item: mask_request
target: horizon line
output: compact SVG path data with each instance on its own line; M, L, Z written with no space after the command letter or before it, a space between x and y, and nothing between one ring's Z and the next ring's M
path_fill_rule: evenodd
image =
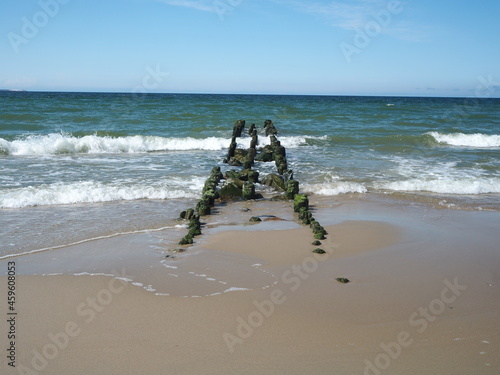
M141 96L142 95L237 95L260 96L312 96L335 97L381 97L404 98L434 98L467 99L500 99L500 96L483 97L471 96L458 96L436 95L401 94L346 94L304 93L300 94L296 93L259 93L237 92L160 92L136 93L121 91L101 91L59 90L52 90L6 89L0 89L0 92L25 93L77 93L100 94L124 94Z

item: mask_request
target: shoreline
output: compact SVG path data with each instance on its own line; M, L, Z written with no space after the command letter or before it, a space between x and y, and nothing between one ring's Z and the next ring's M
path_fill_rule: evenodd
M500 339L494 329L499 323L500 302L498 298L500 254L497 249L498 237L495 225L500 213L435 209L422 205L392 205L382 201L353 198L334 200L314 196L312 210L330 234L321 246L328 253L321 255L313 254L312 233L308 227L297 224L289 202L239 202L217 208L219 212L209 218L203 234L185 253L174 253L163 232L126 235L0 261L3 275L9 261L15 261L17 267L18 319L17 362L40 373L63 374L138 374L174 373L179 374L217 373L358 374L416 374L437 372L441 374L498 374L500 363L495 354L500 347ZM249 216L273 214L285 220L249 224ZM0 301L6 301L6 277L0 276ZM51 337L68 337L67 345L59 348ZM16 373L1 358L0 365L7 375ZM51 345L56 345L57 355L50 359L50 353ZM351 283L341 284L335 278L347 277ZM186 231L182 228L177 228L177 241ZM68 322L76 323L72 330L66 331Z
M445 212L448 210L456 212L499 213L500 209L496 206L488 208L483 206L480 210L473 204L465 204L462 198L460 204L447 196L447 200L434 194L398 193L367 192L362 194L352 193L329 196L310 194L309 198L313 204L328 207L332 207L353 202L366 202L370 204L380 204L390 207L411 207L418 206L425 210ZM178 213L174 212L171 216L160 215L161 220L155 220L149 219L148 226L133 224L129 224L119 228L119 231L107 231L91 232L87 228L84 235L79 235L74 238L69 238L69 242L60 241L52 242L42 239L44 247L35 249L32 243L27 246L21 245L22 251L18 253L7 253L10 246L5 245L4 254L0 256L0 260L12 258L47 251L62 249L83 243L96 241L103 239L138 233L156 232L165 229L174 229L179 225L184 225L177 220ZM137 205L142 203L135 201L110 202L95 204L97 208L103 205L120 206L119 210L124 215L127 205L133 206L134 215L136 215ZM180 210L187 205L192 205L195 200L180 201L183 203L168 203L169 209ZM166 202L159 200L158 201L148 202L147 205L160 206ZM40 207L44 211L55 208ZM66 207L54 207L58 209L66 209ZM158 209L150 214L157 214ZM294 221L291 216L288 221ZM93 237L92 233L97 233ZM213 223L209 225L218 225Z

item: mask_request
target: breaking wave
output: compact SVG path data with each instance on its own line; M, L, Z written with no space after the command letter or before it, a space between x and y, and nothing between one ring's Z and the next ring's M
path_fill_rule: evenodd
M155 136L142 136L138 135L122 137L114 137L91 135L80 137L76 137L71 135L54 133L46 135L30 135L17 140L9 141L0 138L0 153L11 155L43 155L66 154L80 154L84 153L91 154L124 153L140 153L160 151L214 150L221 150L229 146L229 141L225 138L212 137L201 139L197 139L189 137L185 138L170 138Z
M334 196L342 194L356 193L363 194L369 190L364 185L356 182L344 181L338 181L336 182L331 182L315 184L304 184L302 188L305 191L320 195L330 196Z
M429 132L425 133L433 137L438 143L445 144L453 146L462 147L487 148L495 148L500 147L500 135L490 135L479 133L472 134L456 133L447 134L436 132Z
M120 137L89 135L78 137L66 134L54 133L46 135L30 135L16 140L10 141L0 138L0 154L9 155L44 155L67 154L100 154L123 153L140 153L170 151L184 151L197 150L216 151L226 149L229 145L230 139L222 137L192 138L193 137L177 138L154 136L143 136L139 135ZM325 139L325 137L285 136L279 138L284 147L292 148L307 144L307 139ZM250 138L239 138L238 142L245 145L250 143ZM260 137L261 145L269 144L268 138Z
M197 198L203 184L203 179L194 178L191 182L179 180L177 183L167 182L160 182L149 184L120 184L118 183L108 184L92 181L87 181L72 183L56 183L5 190L0 193L0 208L18 208L34 206L46 206L88 203L110 202L124 200L128 201L142 199L167 199L190 198Z
M417 179L412 179L401 181L396 181L384 183L377 183L376 186L379 189L409 192L428 192L442 194L475 195L493 193L500 193L500 178L475 178L471 179L444 178L440 179L431 179L427 180Z

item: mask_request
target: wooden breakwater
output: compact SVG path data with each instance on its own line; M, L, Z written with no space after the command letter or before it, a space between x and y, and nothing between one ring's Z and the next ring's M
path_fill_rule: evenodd
M180 240L179 245L188 245L193 243L195 238L202 234L202 226L201 217L212 214L212 208L219 202L228 202L238 200L264 199L262 195L256 192L256 184L260 183L268 186L279 192L284 199L293 201L293 209L301 223L310 226L314 237L313 245L317 246L321 245L321 240L326 238L327 232L313 216L307 195L300 193L299 182L294 177L293 172L288 166L287 153L285 148L278 139L278 131L274 124L271 120L265 120L263 127L263 132L270 140L270 144L259 148L258 128L255 124L251 124L247 133L251 138L249 149L238 148L238 138L243 137L246 124L246 120L238 120L234 125L230 145L222 162L238 169L229 170L223 174L219 166L213 167L209 176L205 181L201 197L194 208L181 212L180 219L188 221L188 233ZM259 171L255 167L257 163L271 163L275 163L276 173L271 173L261 178ZM325 254L324 250L317 248L314 253ZM252 217L251 221L260 221L258 217Z

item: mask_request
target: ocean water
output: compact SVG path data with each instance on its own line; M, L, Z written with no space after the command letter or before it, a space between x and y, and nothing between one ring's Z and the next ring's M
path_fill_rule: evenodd
M219 165L226 170L222 160L230 141L233 123L240 118L258 126L261 146L268 142L262 131L264 120L272 119L279 132L279 139L286 148L290 167L301 184L301 191L332 198L342 194L383 195L388 199L413 201L451 208L475 210L500 210L500 99L298 96L159 94L140 95L101 93L56 93L0 92L0 256L53 247L120 233L175 227L179 211L193 205L212 166ZM273 171L273 163L255 165L263 173ZM249 137L239 139L242 146L248 147Z

